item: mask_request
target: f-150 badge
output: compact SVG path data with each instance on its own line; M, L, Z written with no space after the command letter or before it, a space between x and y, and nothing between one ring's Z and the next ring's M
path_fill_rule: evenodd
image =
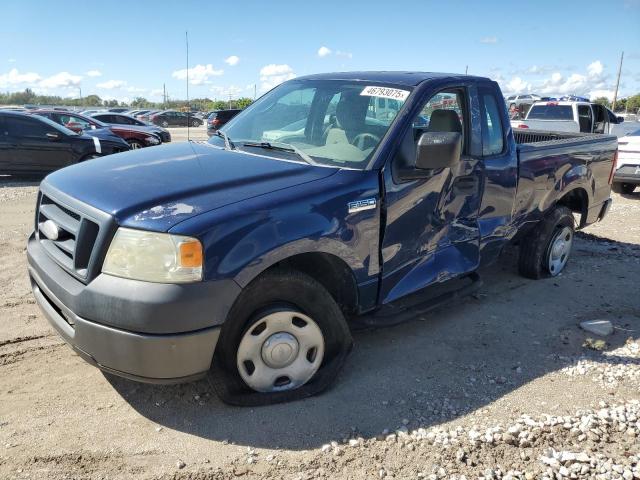
M348 212L353 213L357 212L376 208L376 198L370 198L368 199L359 200L352 202L348 202Z

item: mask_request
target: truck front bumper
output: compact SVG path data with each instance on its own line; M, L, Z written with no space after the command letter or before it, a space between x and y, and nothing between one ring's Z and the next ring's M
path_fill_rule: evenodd
M205 375L209 369L226 312L241 289L232 281L220 284L208 282L185 285L156 284L100 275L86 285L73 278L48 256L33 234L27 246L29 276L36 301L50 323L61 336L84 360L110 373L140 381L154 383L176 383L194 380ZM194 312L194 302L199 313Z

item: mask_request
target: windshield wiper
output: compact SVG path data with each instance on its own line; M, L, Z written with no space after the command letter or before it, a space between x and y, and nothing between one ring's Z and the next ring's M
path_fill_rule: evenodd
M234 150L235 146L224 132L220 130L217 130L214 134L222 138L223 138L225 145L225 149L230 150Z
M310 156L301 150L297 147L291 144L281 142L277 142L281 145L275 145L269 142L245 142L242 146L249 147L254 147L267 149L279 151L291 152L297 155L306 162L311 165L319 165Z

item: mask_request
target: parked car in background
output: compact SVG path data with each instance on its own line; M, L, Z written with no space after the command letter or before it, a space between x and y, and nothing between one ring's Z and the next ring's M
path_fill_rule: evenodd
M541 100L541 97L535 94L523 94L519 95L514 95L507 97L506 101L509 112L510 118L524 118L528 111L534 103Z
M171 142L171 134L165 129L156 125L146 123L129 115L120 113L101 112L92 115L92 118L96 119L106 124L111 125L134 126L150 133L157 135L163 143Z
M97 157L128 150L129 146L118 137L113 140L109 138L98 138L72 131L44 117L8 111L0 111L0 174L37 174L48 173L63 167Z
M35 300L53 327L85 360L116 375L147 382L184 382L212 374L211 383L225 402L247 406L294 400L319 393L338 377L353 343L348 320L369 311L370 325L388 325L400 316L397 301L431 286L449 290L419 304L413 300L404 318L415 318L415 308L431 309L478 286L478 269L493 262L510 243L519 242L519 273L531 279L561 275L570 257L578 215L580 228L601 220L607 214L618 139L606 135L564 134L511 130L499 85L488 78L420 72L356 72L314 75L285 82L261 97L204 144L180 142L160 149L147 149L75 166L49 176L42 182L34 216L41 222L57 221L58 204L99 230L99 237L72 236L74 251L83 253L86 261L78 266L58 251L39 222L27 242L28 271ZM397 100L396 115L373 119L368 112L380 98ZM265 140L264 131L282 131L301 119L305 127L272 143Z
M152 115L161 111L162 110L150 110L143 113L141 113L137 114L135 118L146 123L151 123L150 120L151 115Z
M134 114L131 115L134 116L134 117L140 119L139 117L140 117L151 111L151 109L141 109L143 110L139 110Z
M618 140L618 153L617 168L613 180L613 190L619 193L629 194L633 193L637 186L640 185L640 128L626 135Z
M207 135L213 135L217 130L243 110L240 109L230 109L224 110L212 111L207 118Z
M105 110L101 109L89 109L87 110L83 110L78 113L80 113L84 115L91 115L95 113L103 112Z
M157 135L145 131L139 127L133 126L108 125L94 118L70 112L61 112L50 110L36 110L33 114L44 116L59 124L79 133L82 132L87 132L95 136L106 135L110 134L118 136L126 142L131 149L135 149L158 145L162 142Z
M187 113L171 110L166 110L151 115L150 120L152 123L166 128L170 126L187 126L198 127L204 124L203 120L197 118Z
M114 108L109 108L108 110L109 112L120 113L125 112L129 109L126 107L118 107Z
M606 134L615 134L613 126L624 122L624 118L616 116L605 107L597 103L570 101L555 101L551 102L537 102L531 107L524 120L513 120L511 123L514 128L561 132L572 132Z

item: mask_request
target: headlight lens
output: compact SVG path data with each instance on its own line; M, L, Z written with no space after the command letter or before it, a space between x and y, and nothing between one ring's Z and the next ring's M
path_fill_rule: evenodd
M193 282L202 280L203 260L203 252L201 243L196 239L191 237L123 228L119 228L116 233L109 247L102 269L103 273L131 279L162 283L180 283Z
M160 141L158 138L149 136L147 140L149 144L154 145L156 145L160 143Z

